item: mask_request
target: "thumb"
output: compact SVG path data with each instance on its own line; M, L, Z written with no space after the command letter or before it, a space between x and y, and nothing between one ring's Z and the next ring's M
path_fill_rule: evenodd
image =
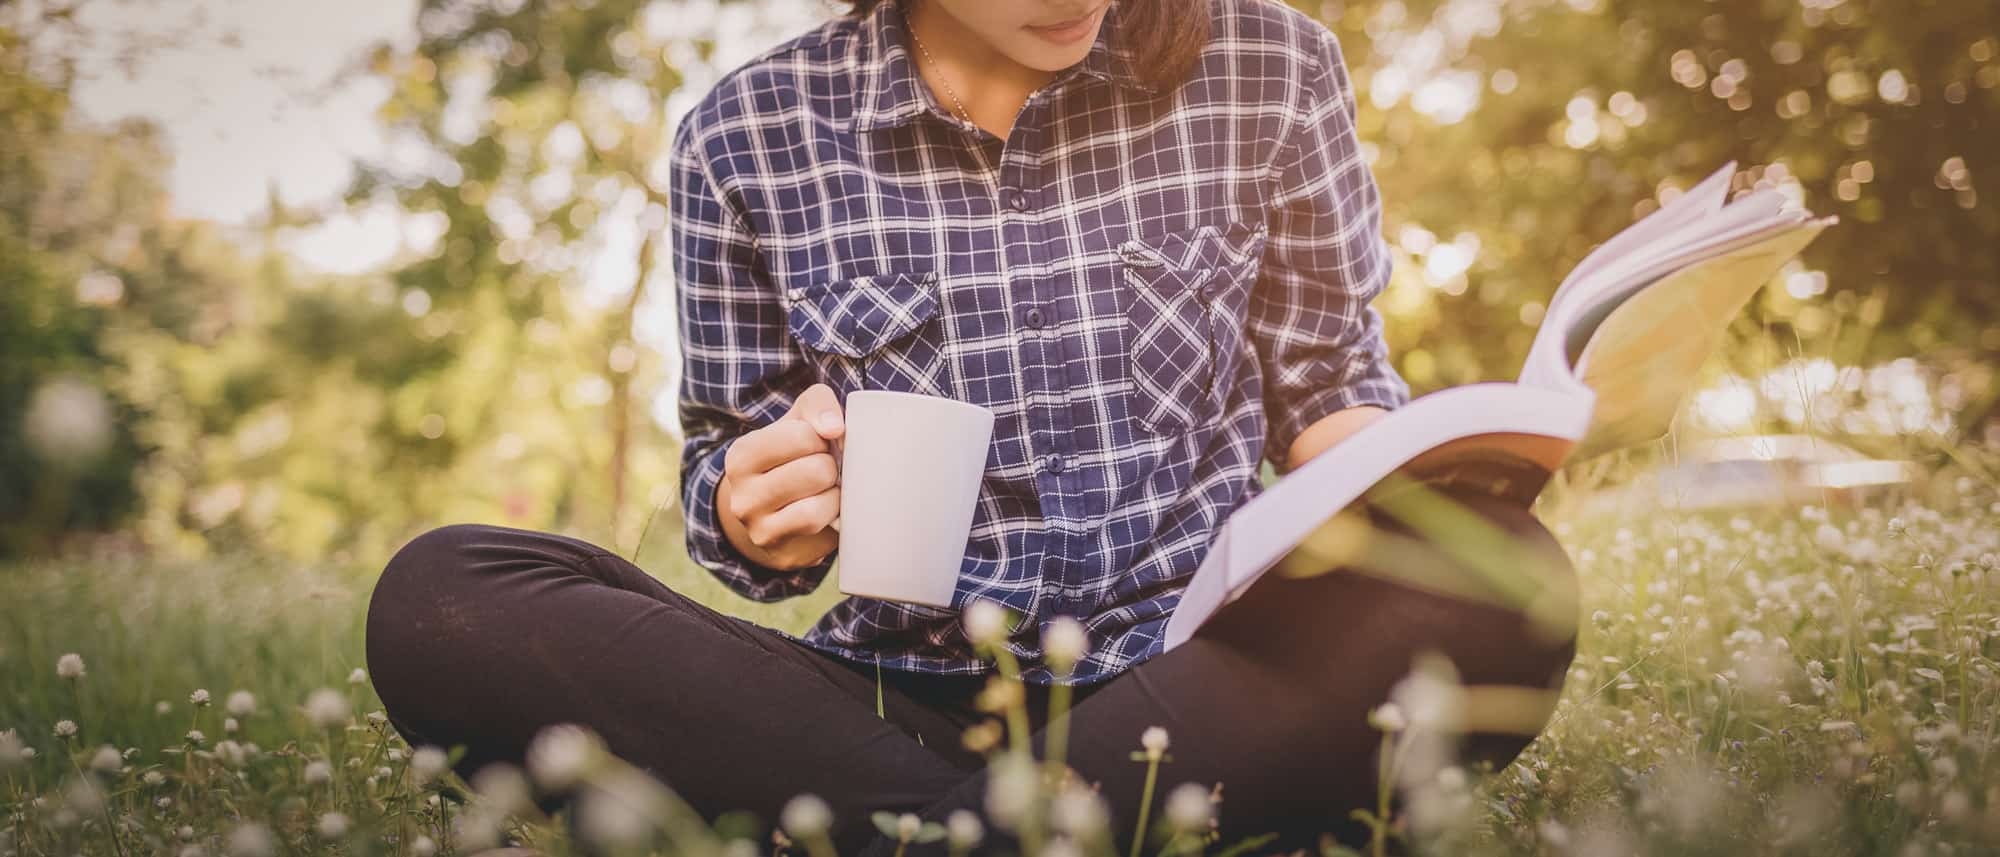
M788 413L788 417L802 420L810 424L823 439L832 440L844 435L844 416L838 396L827 384L814 384L798 396Z

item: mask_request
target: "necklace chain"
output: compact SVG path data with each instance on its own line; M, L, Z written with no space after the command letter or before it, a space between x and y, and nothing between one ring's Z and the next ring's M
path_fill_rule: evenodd
M941 66L935 59L921 38L917 34L913 25L909 29L912 41L937 75L938 80L953 103L958 117L967 122L973 121L962 100L947 78Z

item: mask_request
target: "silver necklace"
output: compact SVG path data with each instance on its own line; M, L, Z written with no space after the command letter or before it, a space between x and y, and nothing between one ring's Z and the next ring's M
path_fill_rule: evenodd
M912 41L937 75L939 81L954 104L958 117L968 123L972 122L969 112L949 81L940 65L911 25L909 29Z

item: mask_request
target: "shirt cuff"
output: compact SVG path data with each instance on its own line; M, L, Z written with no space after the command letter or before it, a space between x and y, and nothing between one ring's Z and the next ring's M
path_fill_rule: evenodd
M686 540L690 557L735 592L759 602L772 602L810 593L820 586L833 564L833 554L815 565L794 570L772 569L750 560L728 540L721 525L715 500L717 488L722 477L724 456L734 438L717 445L699 458L684 476L683 501L686 512Z
M1383 357L1371 360L1372 366L1366 375L1343 385L1319 389L1289 401L1271 414L1266 456L1282 471L1292 445L1307 428L1330 415L1351 408L1370 405L1393 411L1409 401L1408 386Z

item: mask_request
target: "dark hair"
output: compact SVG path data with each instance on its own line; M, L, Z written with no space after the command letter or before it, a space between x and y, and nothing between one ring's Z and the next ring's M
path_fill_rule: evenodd
M1209 0L1113 0L1118 6L1115 17L1117 27L1109 38L1130 56L1130 73L1161 93L1171 90L1185 79L1209 38L1210 30ZM845 0L855 15L867 15L884 0Z

